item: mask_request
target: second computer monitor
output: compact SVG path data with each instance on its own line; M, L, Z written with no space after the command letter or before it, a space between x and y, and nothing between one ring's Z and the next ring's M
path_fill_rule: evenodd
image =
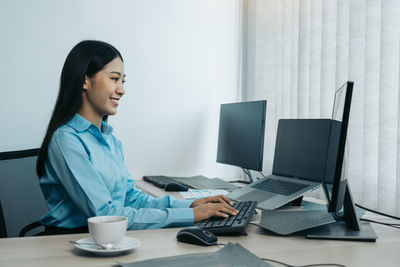
M375 241L377 237L375 232L369 223L360 221L354 203L347 179L345 161L347 132L349 120L353 86L353 82L348 81L335 92L335 97L332 115L332 122L330 134L329 150L327 156L327 167L323 181L323 185L329 204L328 211L334 214L337 220L336 222L311 229L307 234L307 238L328 239L350 240ZM343 207L343 214L338 213ZM329 168L334 171L328 171Z
M217 162L237 166L244 169L261 171L262 169L264 144L265 122L267 100L256 101L222 104L220 112L219 133L218 139Z
M328 193L327 195L329 203L329 212L337 212L342 209L347 182L346 181L347 177L346 170L346 154L347 132L349 121L351 102L354 83L349 81L340 87L335 93L334 106L333 105L331 132L329 150L328 152L332 152L334 149L334 153L328 153L327 162L327 171L330 163L331 167L335 162L333 175L326 174L324 180L324 186ZM332 182L332 191L327 190L327 186ZM329 158L330 154L335 156L337 158ZM331 136L339 136L334 138Z

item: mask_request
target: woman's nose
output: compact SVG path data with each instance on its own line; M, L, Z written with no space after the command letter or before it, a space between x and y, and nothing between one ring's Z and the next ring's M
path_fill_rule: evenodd
M116 93L121 96L125 94L125 92L124 85L122 84L118 86L116 90Z

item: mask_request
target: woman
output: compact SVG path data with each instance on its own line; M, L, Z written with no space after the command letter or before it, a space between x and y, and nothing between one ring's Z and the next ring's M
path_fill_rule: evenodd
M87 232L87 217L109 215L120 215L128 217L128 229L146 229L189 225L213 216L227 217L227 214L236 215L237 211L231 206L231 202L225 196L210 197L194 201L179 200L171 196L160 199L145 194L135 188L135 183L125 166L122 145L112 134L113 128L105 122L108 115L113 115L117 113L118 102L125 93L124 86L125 78L123 60L118 50L109 44L99 41L82 41L73 48L67 57L62 70L58 98L37 160L37 171L49 211L40 221L46 227L46 234Z

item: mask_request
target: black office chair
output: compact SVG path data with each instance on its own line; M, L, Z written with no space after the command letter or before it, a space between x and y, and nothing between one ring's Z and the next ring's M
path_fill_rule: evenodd
M0 230L1 237L14 237L27 235L34 235L40 232L44 231L44 227L39 224L38 219L48 211L42 192L39 185L39 181L35 170L37 157L40 149L31 149L27 150L4 152L0 153Z
M3 214L1 202L0 203L0 238L4 238L7 237L7 233L5 223L4 216Z

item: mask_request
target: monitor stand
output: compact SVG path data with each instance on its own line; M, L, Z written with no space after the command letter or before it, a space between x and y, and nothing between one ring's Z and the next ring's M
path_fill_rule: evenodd
M307 201L303 201L299 207L296 203L286 205L275 210L262 210L260 223L258 225L263 228L278 234L281 235L287 235L319 226L331 223L335 221L334 217L327 210L327 205Z
M239 183L250 184L256 181L257 179L257 178L254 171L251 171L253 170L243 168L243 170L247 176L248 178L248 180L240 180L228 181L231 183Z
M339 240L358 241L362 241L375 242L377 238L376 234L370 223L359 220L348 184L346 184L345 196L344 197L343 208L344 214L342 218L333 223L328 224L317 227L311 229L307 232L306 237L312 239L326 239Z

